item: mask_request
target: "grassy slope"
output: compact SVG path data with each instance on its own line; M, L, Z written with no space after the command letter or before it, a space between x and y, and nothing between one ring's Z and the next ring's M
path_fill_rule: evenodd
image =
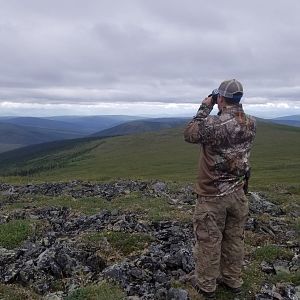
M252 154L253 176L252 180L255 185L264 185L274 183L278 183L299 184L300 172L300 158L299 154L300 144L300 129L292 127L280 125L271 125L264 123L259 123L257 136Z
M71 179L96 180L108 180L118 178L142 178L160 179L173 181L190 182L195 181L199 151L199 146L185 143L182 136L182 128L154 133L146 133L134 136L127 136L104 139L95 149L91 147L91 151L81 153L79 145L78 156L74 160L74 151L71 152L68 160L68 151L64 150L61 154L64 161L63 168L53 169L37 174L33 174L31 178L25 177L21 181L43 181L47 180L54 181L67 181ZM295 184L299 182L300 174L300 157L298 153L300 146L300 130L296 128L259 122L257 136L251 158L253 171L251 185L260 186L273 183L280 183ZM51 156L44 155L41 159L35 160L35 164L43 165L50 160ZM61 153L58 151L55 156L58 161ZM10 179L5 177L6 181Z
M183 118L155 118L157 119L136 120L124 123L105 130L100 131L93 134L90 136L100 136L98 137L107 136L113 136L128 135L140 133L144 132L157 131L164 129L168 129L176 127L181 126L187 122L187 120Z
M51 141L77 138L84 137L86 134L72 130L68 130L57 128L44 128L40 127L26 126L0 122L0 152L4 152L13 149L27 145L33 144L44 143Z

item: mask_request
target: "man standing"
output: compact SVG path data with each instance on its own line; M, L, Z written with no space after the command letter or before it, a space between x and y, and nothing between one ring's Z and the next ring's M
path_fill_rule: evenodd
M221 284L236 294L241 293L242 277L241 279L242 264L244 257L244 227L248 213L248 202L244 192L250 172L249 160L250 150L255 136L256 128L255 118L245 115L240 101L243 95L243 87L239 81L233 79L222 82L216 93L214 97L210 96L204 99L196 115L185 129L184 134L185 142L201 144L202 152L200 158L198 179L196 186L197 200L193 220L194 231L196 242L194 250L195 266L195 276L198 291L208 299L215 299L216 281L220 279ZM217 116L209 115L213 108L214 104L218 105L219 112Z

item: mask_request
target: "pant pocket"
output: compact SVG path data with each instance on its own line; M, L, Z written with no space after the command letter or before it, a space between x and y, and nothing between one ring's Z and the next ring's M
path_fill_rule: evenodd
M195 238L196 238L198 242L210 243L214 244L221 240L222 235L218 227L213 215L212 215L208 212L206 213L205 213L200 216L199 215L195 218L194 223L194 228Z

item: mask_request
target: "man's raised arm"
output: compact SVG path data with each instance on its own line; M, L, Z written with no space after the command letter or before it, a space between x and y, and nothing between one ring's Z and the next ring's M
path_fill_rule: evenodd
M213 108L212 101L211 97L206 97L203 101L196 115L193 119L193 120L189 122L184 131L184 138L186 142L193 143L205 143L207 138L209 134L210 128L207 123L206 119L208 115L209 115Z

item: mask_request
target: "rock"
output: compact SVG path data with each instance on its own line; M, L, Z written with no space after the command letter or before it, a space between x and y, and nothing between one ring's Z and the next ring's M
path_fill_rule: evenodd
M262 261L260 265L261 266L261 270L266 273L270 274L274 273L272 274L275 274L275 270L273 264L270 263L265 261Z
M289 271L290 270L292 272L299 272L300 270L300 256L299 254L295 254L290 263Z
M266 283L262 286L260 293L255 296L255 299L258 300L283 300L282 296L277 292L276 291L276 287L273 285Z
M64 296L64 293L62 291L58 291L60 292L50 293L46 295L41 299L45 300L63 300Z
M171 288L168 292L168 294L167 299L170 300L188 300L188 293L187 291L183 289Z
M299 298L298 299L297 291L295 287L289 284L280 283L275 286L267 283L266 283L262 286L261 291L261 293L256 295L255 299L260 300L266 300L270 299L277 300L298 300Z
M112 279L119 283L123 286L126 285L127 278L126 274L126 270L128 267L126 263L121 263L120 265L116 264L113 265L105 269L104 269L103 273L104 277L107 277Z
M280 293L284 298L286 300L297 300L298 296L296 295L296 291L295 287L289 284L285 284L279 283L277 286L277 288Z
M160 194L166 192L167 188L167 185L163 182L156 182L156 183L152 185L152 187L155 193Z
M289 261L276 260L273 264L274 269L276 274L281 273L290 273L289 265Z
M249 217L246 222L245 226L245 230L249 230L254 231L257 227L258 224L256 218L252 217Z
M99 282L104 279L118 283L127 294L128 298L132 300L175 299L189 299L187 291L171 287L170 283L184 277L194 269L194 261L192 252L194 241L192 222L187 224L175 221L157 221L141 220L143 216L137 213L122 212L122 210L102 210L92 215L85 215L64 207L46 207L40 208L29 205L24 208L0 215L0 224L16 219L30 219L43 220L43 234L37 233L24 242L21 247L11 250L0 248L0 283L18 283L31 288L49 300L61 299L81 286ZM81 201L80 197L94 197L92 201L99 197L111 201L120 196L136 192L143 196L143 201L147 201L147 197L162 197L173 205L191 205L187 208L192 210L195 202L195 196L192 186L186 186L177 190L169 189L168 184L160 181L146 182L126 180L107 183L93 183L78 181L59 183L32 184L23 186L0 184L0 192L7 192L3 203L13 203L23 197L29 197L42 194L48 196L68 195L73 197L75 201ZM296 232L290 228L282 215L280 207L268 201L260 193L252 193L250 201L251 216L248 220L245 229L254 231L253 235L258 236L258 242L266 237L282 247L288 247L293 250L300 246L296 239ZM153 239L146 249L111 265L107 266L106 260L102 257L102 253L107 257L113 249L105 238L95 242L85 242L82 236L105 230L133 233L149 233ZM276 286L266 283L255 297L259 299L295 300L300 289L287 285ZM278 260L272 263L261 262L261 270L267 273L284 272L297 272L299 268L299 256L297 253L291 261ZM50 294L63 278L63 291ZM260 213L265 212L266 218L257 218Z
M249 198L249 210L253 213L260 214L264 212L265 213L269 213L270 215L274 215L276 216L282 214L282 210L276 205L268 201L262 197L259 193L251 192Z
M161 271L162 270L158 270L154 275L153 277L156 282L161 283L166 283L169 279L169 278L166 273Z
M155 295L155 299L159 300L163 300L167 299L168 293L167 289L165 288L159 288L158 290L157 288Z
M16 252L13 250L9 250L5 248L0 247L0 265L5 264L3 263L7 263L16 257Z

